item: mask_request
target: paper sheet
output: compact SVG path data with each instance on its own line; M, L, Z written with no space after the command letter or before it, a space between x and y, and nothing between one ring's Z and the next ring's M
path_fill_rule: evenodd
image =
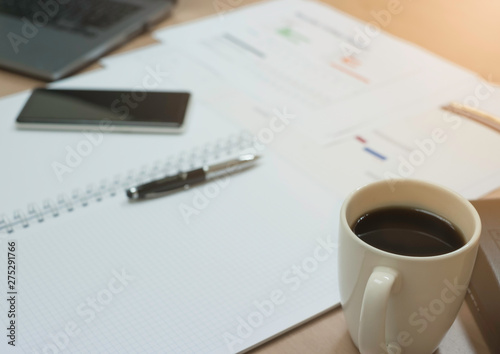
M44 353L57 348L74 353L142 352L197 353L228 353L241 351L331 308L338 303L336 245L337 220L339 211L337 202L302 174L269 152L259 165L249 171L222 179L189 191L142 203L129 204L123 195L107 199L59 218L50 219L9 236L9 240L15 239L18 246L17 258L18 270L18 348L27 353ZM6 265L6 252L1 252L0 261ZM4 238L0 244L5 249L7 244ZM72 335L65 334L69 325ZM2 349L8 345L2 340Z
M233 100L246 101L244 105L254 110L266 111L277 106L284 106L297 114L297 122L301 130L320 143L330 140L343 131L378 118L395 117L415 102L425 102L418 112L428 110L441 102L446 102L462 94L460 90L475 80L475 75L418 48L393 37L375 28L318 2L298 0L278 0L244 8L221 18L215 16L198 23L188 24L158 31L155 36L165 44L142 56L133 54L116 56L104 62L110 65L119 61L153 62L178 51L214 75L212 81L217 84L204 96L212 97L218 106L234 115L247 115L251 120L251 113L225 105ZM222 79L225 85L222 90L218 84Z

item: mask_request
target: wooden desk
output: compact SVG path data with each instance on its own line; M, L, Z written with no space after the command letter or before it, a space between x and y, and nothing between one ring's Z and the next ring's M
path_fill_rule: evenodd
M326 0L326 2L354 16L366 21L377 21L376 13L386 10L391 6L397 6L401 11L389 19L379 22L387 32L417 44L447 59L474 71L483 77L494 82L500 82L500 47L497 42L500 35L500 22L497 17L500 12L500 3L489 0L462 0L453 2L445 0L421 0L417 1L397 0ZM341 309L337 308L287 333L252 351L253 354L288 353L339 353L343 354L358 353L349 336ZM455 326L451 329L438 353L489 353L489 352L467 306L463 305ZM227 8L243 6L256 1L252 0L180 0L173 16L161 23L158 27L163 27L215 14L217 4ZM43 82L0 70L0 96L44 85ZM112 53L128 51L155 42L148 34L143 34ZM100 66L95 63L83 71L92 70ZM489 195L500 197L500 189Z

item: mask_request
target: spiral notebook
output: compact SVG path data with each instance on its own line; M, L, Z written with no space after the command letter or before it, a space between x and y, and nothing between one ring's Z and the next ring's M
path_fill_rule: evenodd
M336 271L336 237L338 206L336 199L272 149L259 151L263 156L258 165L248 170L161 198L135 203L127 201L124 190L128 186L204 163L223 160L254 148L252 137L227 121L216 122L222 118L195 102L191 112L210 121L211 131L201 119L182 137L119 135L106 135L93 152L59 182L50 166L53 161L63 162L66 146L75 147L83 138L81 133L69 133L16 131L11 125L13 118L0 121L0 139L16 154L4 154L1 162L17 173L3 176L3 184L10 186L1 191L0 260L5 275L7 260L7 242L16 242L16 349L28 353L64 352L81 353L137 352L198 353L232 353L244 351L336 306L338 302ZM27 95L22 94L0 101L0 107L7 118L16 115ZM307 277L297 276L296 266L306 269ZM12 348L5 340L0 343L2 353ZM9 327L7 316L2 316L4 326ZM13 213L6 209L9 205L15 205ZM40 147L26 152L28 146Z

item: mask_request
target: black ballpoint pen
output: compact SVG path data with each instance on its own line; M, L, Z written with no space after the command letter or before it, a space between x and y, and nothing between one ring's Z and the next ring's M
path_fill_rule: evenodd
M204 166L200 168L185 172L180 172L175 175L166 177L150 182L134 187L129 188L126 192L127 198L134 200L158 196L167 192L188 187L194 184L200 183L220 176L236 172L251 167L260 156L252 154L243 154L236 158L225 162Z

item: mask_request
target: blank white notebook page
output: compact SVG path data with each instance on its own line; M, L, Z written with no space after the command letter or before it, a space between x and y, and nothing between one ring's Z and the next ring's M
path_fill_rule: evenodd
M299 171L271 152L267 152L259 165L247 171L162 198L131 204L121 194L57 218L52 218L6 237L17 240L18 247L19 312L18 346L24 353L43 353L55 348L73 353L147 352L182 353L228 353L241 351L335 306L339 300L337 289L336 243L338 203ZM6 239L2 239L2 249L6 249Z

